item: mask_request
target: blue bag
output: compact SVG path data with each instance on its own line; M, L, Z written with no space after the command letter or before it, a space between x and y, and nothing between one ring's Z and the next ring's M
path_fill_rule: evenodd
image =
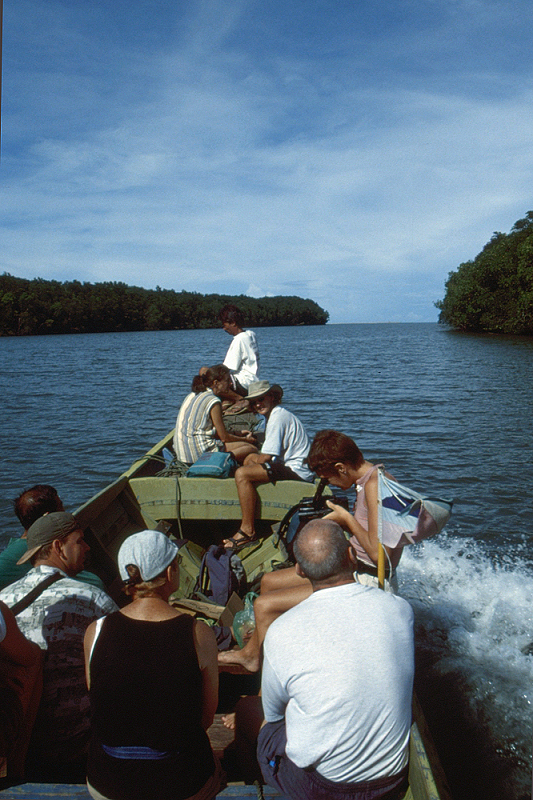
M189 468L186 473L186 477L207 477L228 478L232 474L238 464L232 454L227 452L218 451L216 452L206 452L193 464Z
M240 560L231 548L226 548L220 545L211 545L203 556L201 564L197 587L201 594L210 601L220 605L225 606L233 592L241 592L246 581L246 576Z

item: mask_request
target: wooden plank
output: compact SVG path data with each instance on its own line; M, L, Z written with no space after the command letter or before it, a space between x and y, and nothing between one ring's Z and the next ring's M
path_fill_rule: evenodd
M178 510L183 520L240 520L241 511L234 479L157 477L141 478L135 477L130 479L130 485L143 514L147 514L156 520L177 518ZM281 521L287 512L304 497L314 495L315 485L297 481L283 481L276 484L264 484L257 487L259 498L256 511L256 517L272 521Z
M417 800L452 800L451 793L436 749L416 694L413 694L413 710L414 722L411 729L410 750L410 765L409 778L412 789L413 797ZM406 795L406 800L410 799Z
M0 797L3 800L43 800L47 798L80 798L80 800L92 800L89 792L84 784L48 784L26 783L20 785L11 787L0 791Z
M91 797L85 785L81 784L45 784L27 783L5 789L0 791L0 799L5 800L53 800L63 798L70 798L74 800L91 800ZM249 785L230 785L218 794L217 798L228 798L237 797L243 800L258 800L257 787ZM287 800L284 796L280 795L274 788L267 786L262 786L263 797L269 797Z
M74 513L84 529L89 526L92 521L105 511L120 493L124 490L128 483L127 478L122 476L95 495L88 501L80 506Z
M222 714L216 714L213 723L207 731L213 751L221 759L226 746L227 748L234 740L235 732L225 727L222 721Z
M135 462L132 465L123 475L129 478L135 475L152 475L162 470L164 466L162 455L162 451L165 447L172 451L174 428L166 436L155 445L143 456Z

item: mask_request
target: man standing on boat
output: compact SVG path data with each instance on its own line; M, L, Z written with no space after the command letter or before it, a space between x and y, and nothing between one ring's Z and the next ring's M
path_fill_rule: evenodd
M292 800L317 800L333 796L338 800L397 800L406 791L414 666L413 611L403 598L354 582L354 554L340 526L329 520L319 519L308 523L299 534L293 547L299 573L311 581L313 592L309 597L273 622L265 638L262 686L262 703L265 720L258 737L257 757L265 780Z
M244 397L250 384L258 380L259 362L259 352L255 333L250 330L244 330L244 316L238 307L234 305L225 305L219 315L224 331L233 337L223 363L230 369L234 383L234 388L237 394Z
M15 613L20 632L44 650L43 691L29 756L34 758L36 764L54 776L54 770L75 779L84 777L84 759L89 739L89 699L85 681L83 643L85 632L90 623L116 610L115 602L102 590L73 578L82 570L89 547L84 540L83 531L73 514L65 512L52 512L38 519L27 531L27 551L18 562L31 560L32 568L25 576L0 592L0 599Z

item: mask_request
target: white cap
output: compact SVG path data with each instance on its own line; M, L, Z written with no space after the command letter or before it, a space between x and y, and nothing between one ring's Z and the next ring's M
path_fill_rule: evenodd
M152 530L144 530L128 537L121 546L118 555L118 566L121 577L125 582L132 577L128 569L129 565L137 567L140 573L142 581L150 581L162 573L171 563L178 553L178 546L161 532Z

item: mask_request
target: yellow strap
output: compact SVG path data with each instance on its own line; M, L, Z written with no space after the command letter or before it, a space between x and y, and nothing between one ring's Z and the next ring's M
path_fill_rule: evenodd
M378 582L379 588L384 589L385 573L385 553L383 545L378 540L378 557L377 566Z

